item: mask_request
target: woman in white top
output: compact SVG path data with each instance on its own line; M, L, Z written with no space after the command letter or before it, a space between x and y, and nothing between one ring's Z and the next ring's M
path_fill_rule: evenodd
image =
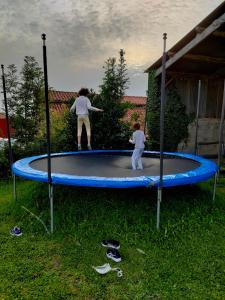
M91 150L91 131L89 117L89 110L97 111L98 112L102 112L103 110L92 106L90 101L88 97L89 91L87 88L81 88L81 89L78 93L79 96L76 99L71 108L70 111L73 112L76 110L77 120L77 132L78 146L78 150L81 150L81 141L82 125L84 124L86 129L87 135L88 145L88 149Z
M132 139L129 140L130 143L135 144L135 148L132 155L132 166L133 170L139 169L143 169L142 161L141 159L143 151L144 151L145 145L144 143L146 140L144 133L141 129L140 131L140 125L139 123L135 123L133 127L135 130L135 132L133 134Z

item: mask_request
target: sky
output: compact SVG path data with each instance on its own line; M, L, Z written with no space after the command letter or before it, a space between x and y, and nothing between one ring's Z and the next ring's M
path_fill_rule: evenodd
M176 0L127 0L0 0L0 64L4 64L5 68L10 64L15 64L20 71L25 56L34 56L42 68L42 45L41 34L45 32L47 36L48 74L49 85L56 90L71 91L76 91L82 87L92 88L97 92L102 80L104 72L103 66L108 57L119 57L119 50L124 49L130 83L126 94L133 96L145 96L147 87L147 76L143 71L161 56L163 43L162 36L165 31L168 35L167 49L169 49L220 4L222 0L190 0L186 1Z

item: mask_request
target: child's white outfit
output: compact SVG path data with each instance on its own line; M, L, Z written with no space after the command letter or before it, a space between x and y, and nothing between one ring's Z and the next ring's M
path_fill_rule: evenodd
M91 133L90 131L90 127L89 114L88 110L98 111L99 109L95 107L92 106L90 101L88 97L83 96L79 96L75 101L72 106L70 110L72 112L74 112L76 109L77 121L77 135L80 136L81 136L82 129L82 125L84 124L86 128L87 134L89 137Z
M145 138L144 132L140 130L136 130L133 134L132 139L129 140L130 143L135 144L135 148L132 155L132 167L134 170L139 169L143 169L143 167L141 157L145 147L144 143L146 139Z

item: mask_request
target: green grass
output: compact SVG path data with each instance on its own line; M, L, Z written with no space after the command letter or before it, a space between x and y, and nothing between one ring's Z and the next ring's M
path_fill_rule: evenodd
M194 186L164 190L161 211L161 227L158 232L155 227L156 220L156 191L144 189L136 190L106 190L73 188L59 186L54 189L55 232L52 236L47 234L42 224L21 207L24 206L37 215L49 226L49 214L48 191L47 185L28 181L19 181L17 186L18 198L15 203L12 196L12 183L1 181L0 189L0 299L55 299L152 299L156 300L167 299L225 299L225 201L225 189L223 185L218 186L216 202L212 204L211 193L212 183L205 183L198 186ZM106 249L100 245L101 240L109 237L119 239L121 247L122 262L117 264L108 260L105 254ZM124 276L119 279L113 271L103 276L93 271L92 266L102 265L107 262L114 266L119 266L123 271ZM10 228L16 225L21 226L24 234L20 237L12 237L9 233ZM138 252L137 248L143 250L145 254Z

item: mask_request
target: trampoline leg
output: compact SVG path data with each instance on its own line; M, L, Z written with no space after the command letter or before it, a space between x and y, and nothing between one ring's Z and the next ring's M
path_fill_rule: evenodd
M160 206L162 198L162 190L159 186L157 193L157 219L156 228L159 229L160 223Z
M49 192L50 208L50 213L51 223L50 228L52 234L54 230L54 218L53 203L53 188L52 184L49 184Z
M17 175L13 174L13 197L15 201L17 199L16 186L16 176Z
M217 178L218 174L216 171L214 178L213 194L213 198L212 199L214 203L215 200L216 190L217 182Z

